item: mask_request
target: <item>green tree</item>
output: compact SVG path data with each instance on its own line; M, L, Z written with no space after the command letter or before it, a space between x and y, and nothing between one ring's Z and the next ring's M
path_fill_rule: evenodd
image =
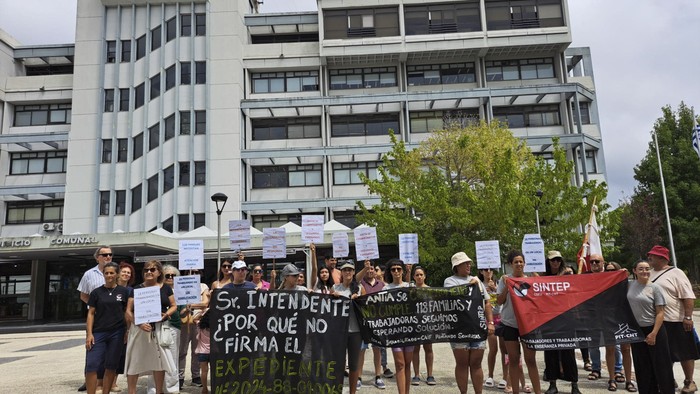
M643 198L650 198L656 212L664 212L663 200L659 170L653 134L657 135L660 157L662 163L669 211L677 259L679 267L691 270L691 274L697 279L698 253L700 249L700 233L698 229L700 225L700 161L697 154L692 147L692 131L694 123L692 109L681 102L676 112L669 106L662 107L662 116L655 122L651 140L645 156L635 168L635 179L639 182L634 195ZM668 234L664 221L656 224L663 238L662 243L668 246ZM657 220L650 216L649 221Z
M370 207L358 202L361 212L360 221L376 227L380 242L395 244L399 233L418 233L421 263L429 267L434 284L450 274L449 258L454 253L462 250L474 256L474 241L496 239L500 242L502 255L512 248L520 249L523 235L536 232L535 206L538 202L542 234L547 249L559 249L573 261L582 240L581 225L587 221L593 199L603 202L607 192L604 185L590 181L579 187L572 185L573 163L566 160L566 151L554 141L554 160L550 163L537 159L520 139L516 138L504 124L483 122L463 127L455 123L442 130L437 130L416 149L408 151L404 143L391 134L393 149L384 156L377 180L363 179L371 194L379 195L381 203ZM541 202L535 194L538 189L543 192Z

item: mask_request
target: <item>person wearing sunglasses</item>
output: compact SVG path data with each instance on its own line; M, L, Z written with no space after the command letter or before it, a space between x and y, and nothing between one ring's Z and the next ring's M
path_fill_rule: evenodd
M251 282L246 280L248 272L248 268L244 261L238 260L232 264L233 277L232 281L224 286L224 288L229 289L242 289L246 290L251 289L256 289L256 285Z
M230 259L226 259L222 261L218 275L217 280L212 283L211 288L212 292L214 289L223 288L227 284L231 282L233 278L232 275L232 268L233 264Z
M348 378L349 390L350 394L355 394L362 385L360 376L362 369L360 362L360 353L362 341L359 324L355 312L355 308L350 307L350 311L347 341L345 345L347 353ZM355 265L353 260L348 259L340 261L341 282L334 285L332 291L332 295L339 297L345 297L350 299L354 299L364 294L364 289L360 286L355 278Z
M395 364L395 375L397 388L400 394L409 394L411 385L411 367L413 356L414 346L396 346L391 348ZM387 283L383 290L389 290L399 288L409 287L409 283L404 281L405 270L405 266L402 260L393 257L387 264L387 269L389 273Z
M252 272L250 277L250 281L254 284L256 289L261 290L269 290L270 286L270 282L268 282L263 279L264 270L261 264L254 264L252 268Z
M80 293L80 298L86 305L88 302L92 291L105 284L103 272L105 264L112 261L113 253L110 246L99 246L94 253L94 257L97 263L97 265L84 273L77 288ZM97 371L97 382L98 388L101 388L104 373L104 369L102 369ZM86 391L86 384L84 383L77 391Z
M159 298L161 309L161 318L158 322L142 323L137 326L132 323L129 333L125 366L127 378L129 394L136 394L138 379L140 374L154 374L155 393L164 393L164 380L166 372L176 373L177 369L173 355L169 348L175 347L171 339L173 329L169 319L178 311L171 286L162 286L164 279L164 272L162 264L156 260L150 260L144 264L143 273L144 282L135 287L129 296L127 312L133 321L135 294L136 289L155 287L159 288Z
M209 302L209 287L204 283L202 283L200 277L200 302L193 304L187 304L183 313L181 313L182 323L179 350L179 359L178 361L180 390L184 385L185 372L187 361L187 356L188 350L191 354L190 358L191 384L194 386L201 387L203 383L200 363L195 351L198 345L197 334L197 322L201 315L208 308ZM194 269L189 271L189 275L201 275L199 270Z

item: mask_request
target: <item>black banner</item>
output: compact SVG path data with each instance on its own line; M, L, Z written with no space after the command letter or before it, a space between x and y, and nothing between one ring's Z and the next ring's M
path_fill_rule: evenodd
M270 291L219 289L214 292L211 310L211 351L210 356L212 393L242 394L257 393L299 393L338 394L342 393L349 315L351 306L350 299L300 291Z
M405 288L386 290L356 298L354 302L358 310L358 316L364 341L381 346L408 346L426 343L445 342L467 342L487 339L483 297L478 285L464 285L450 288Z

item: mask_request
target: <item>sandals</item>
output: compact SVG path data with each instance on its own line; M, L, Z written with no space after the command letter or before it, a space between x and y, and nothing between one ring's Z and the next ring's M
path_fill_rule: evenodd
M532 388L527 384L523 385L525 386L521 386L523 392L526 393L532 393Z
M625 379L624 375L620 372L616 372L614 378L617 383L625 383L626 380Z
M513 392L512 387L508 386L507 385L504 389L504 393L507 394L512 394Z
M625 386L627 391L630 392L637 392L638 390L634 382L630 381L627 381Z
M592 371L592 366L591 362L585 362L583 367L585 371Z
M614 379L610 379L609 381L608 379L608 386L607 390L610 391L617 391L617 384Z
M601 373L598 371L592 371L588 376L588 380L594 381L599 379L601 377Z

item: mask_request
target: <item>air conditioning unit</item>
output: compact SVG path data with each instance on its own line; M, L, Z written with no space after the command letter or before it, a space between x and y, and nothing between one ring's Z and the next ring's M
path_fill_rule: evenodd
M63 231L63 223L58 223L56 226L57 231L62 233Z
M56 224L54 223L43 223L42 227L44 231L55 231L56 227Z

